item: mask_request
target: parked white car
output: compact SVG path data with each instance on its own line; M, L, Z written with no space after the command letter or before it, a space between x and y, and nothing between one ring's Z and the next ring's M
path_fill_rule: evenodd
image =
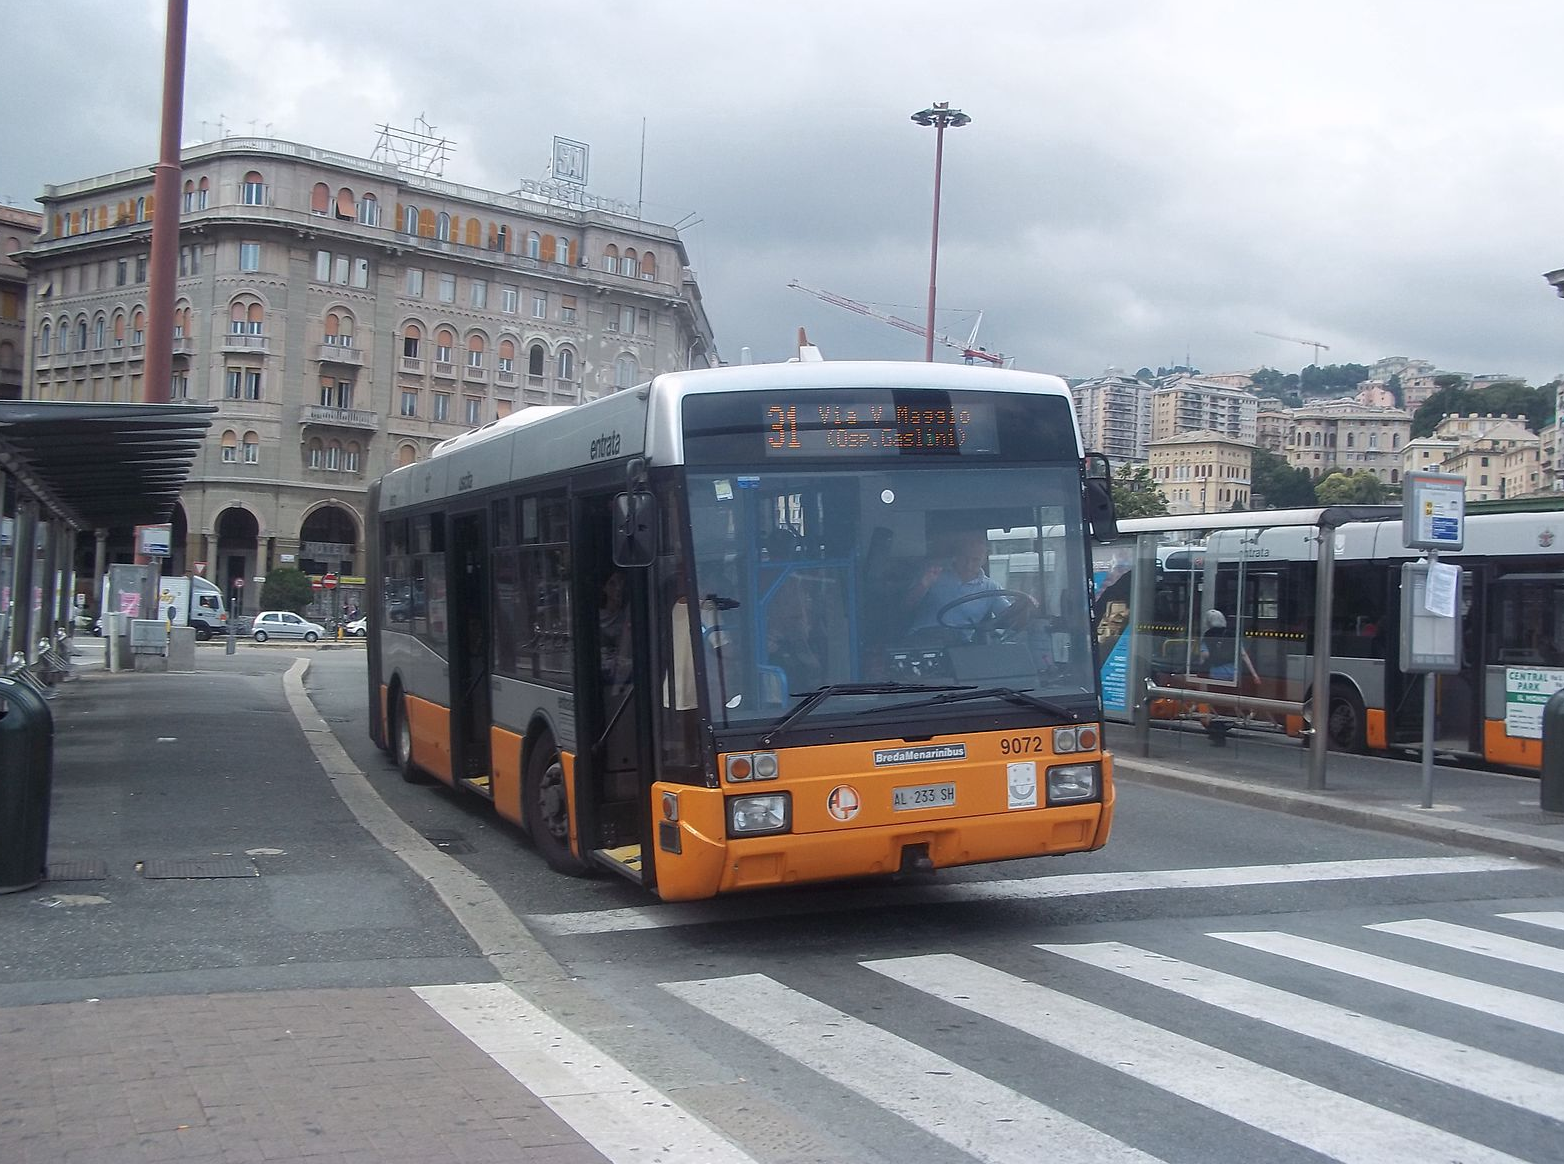
M325 628L320 624L308 621L293 612L285 611L266 611L255 615L250 633L256 642L264 642L271 638L282 639L299 639L311 643L317 642L325 634Z
M367 616L361 616L344 624L344 634L350 637L367 637Z

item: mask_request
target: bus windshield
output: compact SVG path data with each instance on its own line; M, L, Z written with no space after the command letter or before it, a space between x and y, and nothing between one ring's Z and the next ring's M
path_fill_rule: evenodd
M809 710L808 724L888 713L905 704L908 716L926 715L931 690L960 700L960 709L1015 705L1013 692L1026 693L1072 716L1097 716L1077 464L981 467L957 463L864 469L785 469L758 473L692 470L688 478L694 582L701 612L692 629L702 665L714 727L757 727L779 720L822 689L833 688Z

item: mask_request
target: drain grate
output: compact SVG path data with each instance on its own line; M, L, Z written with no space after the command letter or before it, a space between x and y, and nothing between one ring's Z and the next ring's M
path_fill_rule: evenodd
M259 877L259 870L250 860L242 858L214 858L210 859L160 859L146 860L140 864L141 875L148 879L194 879Z
M88 860L67 860L47 864L46 881L53 882L105 880L109 877L106 861L88 858Z
M443 852L453 854L468 854L476 852L474 846L460 834L455 832L430 831L422 834L425 839Z

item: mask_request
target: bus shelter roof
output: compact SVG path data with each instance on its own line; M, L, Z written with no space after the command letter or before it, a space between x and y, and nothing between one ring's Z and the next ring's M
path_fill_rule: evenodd
M0 465L53 514L79 530L161 523L169 518L218 406L208 404L89 404L69 402L0 401Z
M1396 520L1402 516L1401 505L1358 504L1294 509L1185 514L1143 518L1125 519L1120 525L1135 533L1175 532L1194 529L1209 530L1267 528L1290 526L1309 526L1331 529L1353 522Z

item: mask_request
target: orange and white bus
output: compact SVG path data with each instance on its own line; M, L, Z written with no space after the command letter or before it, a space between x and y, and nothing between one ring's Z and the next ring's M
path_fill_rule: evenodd
M1114 799L1090 629L1090 537L1113 535L1106 460L1082 452L1068 388L1057 377L957 365L815 361L677 372L576 408L529 408L437 446L428 459L391 471L370 488L370 732L410 780L432 778L479 794L528 832L550 865L567 874L612 869L671 901L731 891L1098 849L1108 839ZM961 546L988 570L954 579ZM1024 558L1001 585L989 575Z
M1401 565L1422 555L1403 544L1402 522L1388 507L1344 507L1307 511L1267 511L1134 519L1119 522L1124 541L1097 551L1100 588L1098 624L1108 719L1132 720L1136 693L1147 678L1163 685L1312 704L1321 538L1330 538L1333 558L1325 730L1332 748L1351 751L1417 749L1423 737L1423 675L1400 669ZM1549 695L1564 686L1564 512L1557 497L1468 507L1462 550L1441 552L1440 560L1461 567L1461 671L1436 676L1434 739L1437 751L1492 765L1537 771L1541 763L1541 710ZM1253 662L1256 674L1214 678L1201 669L1199 647L1211 611L1220 611L1234 643ZM1209 714L1195 704L1159 698L1150 705L1153 717ZM1305 720L1294 716L1261 718L1298 733ZM1135 579L1143 562L1152 568L1146 585Z

